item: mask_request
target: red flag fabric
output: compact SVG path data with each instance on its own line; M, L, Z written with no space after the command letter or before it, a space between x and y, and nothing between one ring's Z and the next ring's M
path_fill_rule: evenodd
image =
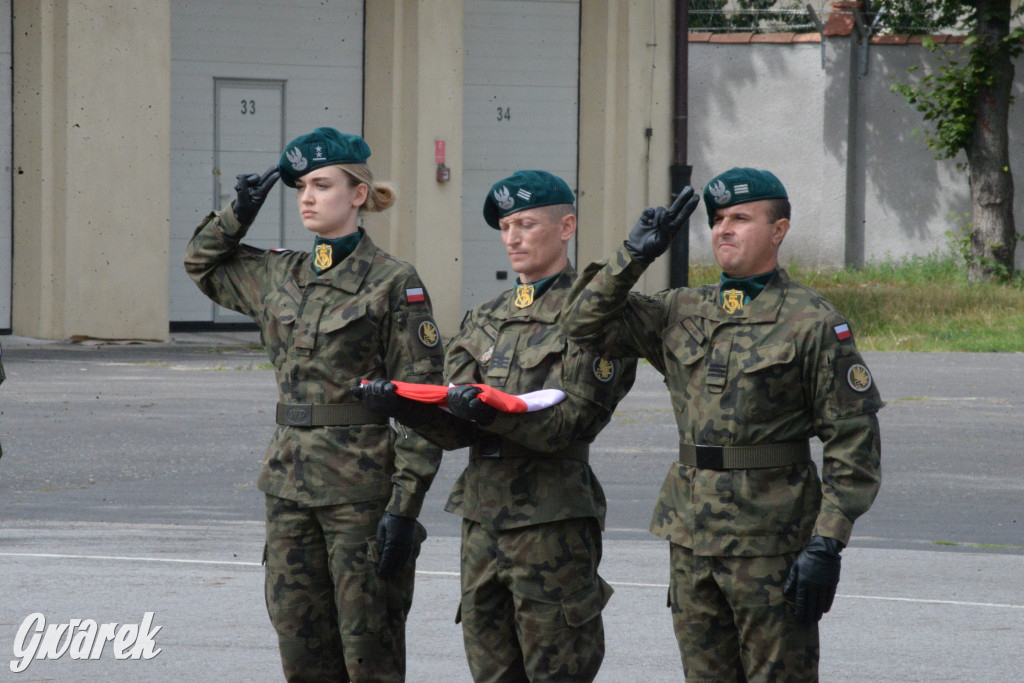
M533 412L556 404L565 399L565 392L555 389L546 389L519 395L513 395L483 384L473 384L482 390L479 396L481 401L503 412L514 413ZM389 380L395 387L398 395L420 402L446 407L446 398L449 387ZM363 385L369 380L362 380Z

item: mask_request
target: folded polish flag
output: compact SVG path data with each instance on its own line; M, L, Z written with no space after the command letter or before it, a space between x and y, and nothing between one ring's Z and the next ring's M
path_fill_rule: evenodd
M566 396L563 391L556 389L544 389L519 395L512 395L483 384L472 384L482 390L478 396L483 402L501 411L512 413L534 412L560 403ZM412 383L389 380L395 387L398 395L420 402L446 407L446 397L449 387L436 385ZM369 380L362 380L363 385Z

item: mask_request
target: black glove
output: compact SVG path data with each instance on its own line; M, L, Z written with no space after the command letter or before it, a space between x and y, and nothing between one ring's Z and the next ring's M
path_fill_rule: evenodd
M783 589L786 595L795 594L795 615L798 620L809 625L817 623L825 612L830 611L839 582L842 545L838 540L828 537L814 536L799 554L792 567Z
M364 407L370 411L393 417L400 422L410 427L415 427L425 423L431 419L435 411L431 406L397 395L395 385L386 379L373 379L367 383L353 387L351 391L354 396L362 401Z
M377 533L377 547L380 554L380 562L377 569L378 575L385 579L390 579L397 575L406 565L412 554L415 542L416 522L413 518L402 517L391 513L385 513L378 524Z
M699 197L695 195L692 187L686 186L667 210L663 207L654 208L649 207L644 210L625 243L626 248L635 260L648 264L667 250L672 240L680 228L693 212L699 202Z
M243 225L251 225L255 219L261 207L279 176L278 166L274 165L261 176L256 173L236 175L237 181L235 187L237 196L233 203L234 214L239 223Z
M498 412L495 408L483 402L477 397L481 390L477 387L470 385L460 385L449 389L446 398L448 409L457 417L467 420L471 420L483 425L488 425L494 420Z

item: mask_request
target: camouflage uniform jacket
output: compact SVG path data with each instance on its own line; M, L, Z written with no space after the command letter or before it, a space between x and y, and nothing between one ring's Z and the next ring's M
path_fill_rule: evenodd
M749 446L803 441L817 435L823 444L822 485L814 463L762 469L713 470L673 464L658 497L650 531L705 556L768 556L797 551L815 534L849 542L853 521L871 506L880 484L880 438L876 412L884 405L857 349L840 313L818 294L796 282L781 268L758 296L730 316L719 304L719 285L669 290L649 298L629 291L644 269L622 246L609 261L590 265L575 285L562 316L568 336L590 350L615 358L637 355L647 359L665 377L677 421L680 443L722 446Z
M459 332L446 348L445 381L456 384L481 383L515 395L548 388L564 390L567 399L554 406L530 413L500 413L489 426L455 431L438 423L418 430L451 450L498 436L532 452L526 457L472 457L454 486L445 509L496 531L567 519L593 517L603 525L606 508L605 495L589 464L576 459L545 456L579 442L590 444L611 418L617 402L626 395L635 378L636 360L608 362L591 355L566 340L557 323L565 297L576 275L570 264L529 308L514 307L512 289L466 313Z
M390 378L422 383L440 383L443 360L443 351L425 291L423 300L410 302L406 291L423 287L413 267L379 250L365 232L351 255L319 277L311 265L311 252L267 251L239 243L247 228L238 223L230 206L205 218L186 247L185 264L188 274L213 301L249 316L259 324L264 345L274 366L281 403L360 404L350 391L363 378ZM299 427L278 426L267 449L257 486L266 493L315 507L390 498L387 511L407 517L417 517L426 492L440 465L441 450L412 432L395 433L388 425L363 424L346 426Z

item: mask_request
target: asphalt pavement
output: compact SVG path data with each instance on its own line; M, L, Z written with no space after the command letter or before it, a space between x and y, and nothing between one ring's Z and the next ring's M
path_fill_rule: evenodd
M254 486L262 454L273 428L274 380L254 333L176 334L170 343L50 342L13 337L0 338L8 379L0 389L0 671L0 681L280 681L275 637L263 607L261 566L263 496ZM822 681L1017 681L1024 670L1024 431L1024 354L869 353L865 355L882 392L883 487L874 506L855 526L835 604L822 623ZM646 531L655 495L674 454L675 432L666 390L654 370L642 364L636 385L593 447L592 464L610 499L602 574L616 590L604 614L607 650L599 681L681 681L682 674L666 602L668 547ZM416 597L407 630L409 681L470 681L455 615L458 599L458 519L442 511L444 500L467 455L463 451L447 454L421 516L430 534L417 565ZM111 626L109 642L88 640L87 620ZM60 659L33 659L21 673L13 673L32 652L61 649ZM42 618L51 631L32 648L32 634ZM135 642L138 659L118 659Z

